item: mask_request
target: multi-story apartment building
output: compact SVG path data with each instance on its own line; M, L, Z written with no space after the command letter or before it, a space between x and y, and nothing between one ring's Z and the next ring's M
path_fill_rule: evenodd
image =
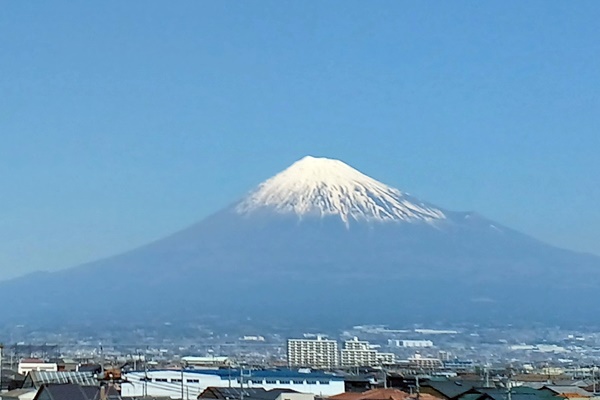
M316 339L288 339L287 344L287 351L288 363L290 367L308 367L320 369L330 369L339 366L338 347L337 341L326 339L318 335Z
M433 342L430 340L389 340L388 343L397 347L412 348L430 348L434 346Z
M427 357L423 357L422 355L418 353L408 359L410 368L434 369L441 368L443 365L442 361L438 358Z
M356 337L351 340L346 341L344 344L344 349L341 350L341 356L340 358L342 366L378 366L384 364L393 364L395 361L395 356L391 353L381 353L371 347L368 341L361 341Z

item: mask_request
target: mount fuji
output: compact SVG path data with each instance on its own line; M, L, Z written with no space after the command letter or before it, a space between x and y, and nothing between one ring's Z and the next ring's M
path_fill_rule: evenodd
M0 319L7 321L34 319L48 321L87 320L97 318L123 321L177 321L208 317L254 320L328 326L368 322L381 323L448 321L483 321L515 322L523 318L543 322L579 322L588 319L587 305L597 303L597 291L600 286L600 257L556 248L471 212L450 211L425 202L367 176L338 160L305 157L260 185L239 201L180 232L127 253L57 272L32 274L0 283L0 305L18 301L19 306L3 310Z

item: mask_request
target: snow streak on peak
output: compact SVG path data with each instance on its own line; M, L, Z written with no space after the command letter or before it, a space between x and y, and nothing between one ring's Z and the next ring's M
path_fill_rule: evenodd
M300 217L311 215L324 216L338 216L348 225L351 220L360 221L421 221L432 222L446 217L443 212L419 202L399 191L365 175L339 160L307 156L293 164L287 169L264 182L236 205L235 209L238 214L249 214L263 210L270 210L283 214L295 214Z

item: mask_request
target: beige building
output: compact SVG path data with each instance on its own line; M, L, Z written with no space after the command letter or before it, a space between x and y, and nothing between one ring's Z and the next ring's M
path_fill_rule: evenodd
M443 365L442 361L438 358L427 357L423 357L422 355L418 353L408 359L409 365L412 369L413 368L434 369L441 368Z
M321 369L330 369L339 366L338 351L338 346L337 341L326 339L318 335L316 339L288 339L287 344L287 349L288 365L291 367L307 367Z
M58 371L58 365L55 363L48 363L42 360L38 359L34 359L28 358L30 359L23 359L19 361L18 368L18 373L23 375L27 375L27 373L34 371L54 372Z
M395 356L391 353L381 353L371 347L370 343L367 341L362 341L355 337L351 340L349 340L344 343L344 349L341 350L341 356L340 358L342 366L376 366L392 364L395 362Z

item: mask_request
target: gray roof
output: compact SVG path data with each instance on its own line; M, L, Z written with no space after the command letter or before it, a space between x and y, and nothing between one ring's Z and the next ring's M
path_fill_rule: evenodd
M59 371L55 372L45 371L30 371L26 377L23 386L24 388L31 387L39 388L42 384L67 384L71 383L86 386L99 386L99 383L92 373L88 372L75 372Z
M511 389L511 400L559 400L554 396L546 391L542 391L527 387L515 387ZM508 392L506 388L475 388L474 391L484 394L495 400L506 400L508 397Z
M83 386L75 384L43 384L38 391L33 400L100 400L101 388L94 386ZM113 388L107 389L107 398L110 400L121 400L121 398Z
M94 400L99 397L99 388L91 387L84 387L74 384L44 384L39 390L34 399L35 400Z
M547 385L543 387L548 389L558 394L577 394L583 397L592 397L593 394L580 387L572 385L558 386L560 385Z
M244 399L267 400L274 400L282 393L296 393L296 391L289 389L273 389L268 391L263 388L246 388L242 389L238 387L208 387L197 397L200 399L212 399L227 400L240 399L242 390L244 395Z
M577 380L572 380L566 379L564 380L555 380L553 381L551 386L573 386L586 387L593 384L593 382L591 379Z
M456 380L431 380L421 383L421 387L430 387L434 389L448 398L452 398L460 395L466 392L475 387L479 386L483 386L483 381L473 381L454 379Z

